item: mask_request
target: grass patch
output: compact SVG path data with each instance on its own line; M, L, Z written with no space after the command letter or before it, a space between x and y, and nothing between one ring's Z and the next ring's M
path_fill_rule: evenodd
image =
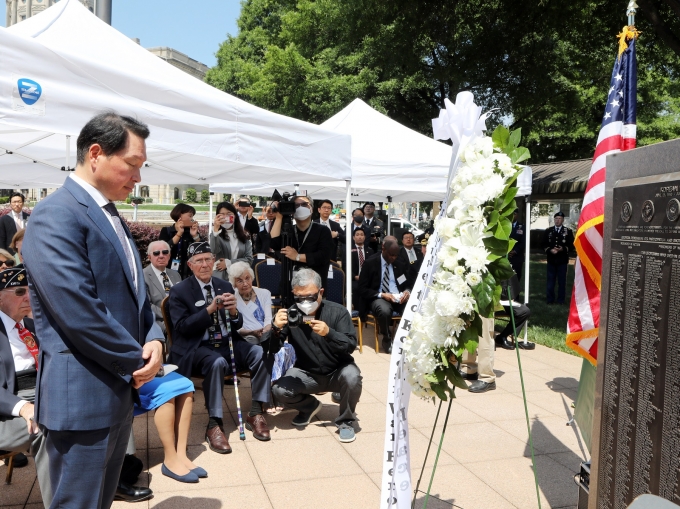
M573 355L578 355L566 345L566 329L573 283L574 279L574 267L573 263L569 265L567 275L566 296L564 305L547 305L546 300L546 266L545 255L531 253L530 258L529 307L531 311L531 316L528 322L528 340ZM497 321L496 330L501 331L506 322ZM524 288L524 274L521 283L522 292Z

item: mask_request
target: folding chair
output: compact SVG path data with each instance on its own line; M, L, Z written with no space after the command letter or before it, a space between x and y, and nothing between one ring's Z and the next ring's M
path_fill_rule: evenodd
M282 300L280 295L281 271L282 271L281 262L275 260L273 265L269 265L265 259L255 265L255 282L257 287L269 290L272 296L272 306L274 310L280 309Z
M324 295L327 300L346 306L345 281L345 274L342 269L331 263L331 268L333 277L327 279ZM363 342L362 323L357 310L352 310L351 316L353 323L357 325L358 329L359 351L363 354Z
M0 456L0 461L8 459L8 463L6 475L5 480L5 484L11 484L13 471L13 465L14 467L13 461L14 457L20 453L18 452L10 452Z
M368 312L366 321L366 325L372 324L374 328L375 346L375 352L379 354L379 341L378 343L379 335L377 321L374 315ZM393 311L391 321L392 319L393 324L396 320L397 324L401 319L402 315L397 313Z

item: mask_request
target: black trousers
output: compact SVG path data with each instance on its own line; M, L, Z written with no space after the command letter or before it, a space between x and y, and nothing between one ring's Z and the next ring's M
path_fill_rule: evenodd
M226 340L218 350L207 345L200 346L195 353L193 361L193 371L204 376L203 387L206 407L210 417L223 418L222 394L225 375L232 374L231 365L231 360L228 342ZM271 376L271 368L266 361L261 345L253 345L243 340L236 340L234 344L235 363L237 371L246 370L250 371L251 375L252 400L268 403L270 398Z
M555 302L555 283L557 282L558 286L557 300L556 301L559 305L565 303L566 283L566 279L568 263L558 264L553 264L549 262L547 264L547 292L546 299L549 304Z
M512 310L514 314L515 326L517 333L519 333L525 323L531 315L530 309L524 305L520 305L518 306L513 306ZM496 339L506 338L510 335L513 335L512 319L508 323L508 324L498 336ZM503 306L506 313L509 315L511 311L509 306Z
M379 328L379 332L383 334L385 339L393 339L388 337L389 333L389 327L392 323L393 312L401 315L405 306L405 302L404 304L391 303L381 298L379 298L372 301L370 307L371 312L375 316L377 324Z

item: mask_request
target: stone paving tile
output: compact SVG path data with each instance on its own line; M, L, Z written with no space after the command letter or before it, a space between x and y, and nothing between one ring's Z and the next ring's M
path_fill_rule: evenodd
M265 483L265 488L274 509L319 509L378 508L380 504L380 491L366 474L362 473L358 475L344 476L340 479L331 477L309 480L288 481L275 483Z
M575 433L576 428L566 425L566 419L555 416L543 416L531 420L531 426L534 448L537 453L545 454L569 452L582 455L581 447L585 448L580 436ZM526 420L521 418L516 420L499 421L494 423L498 427L518 438L528 445L529 444Z
M13 469L12 482L8 485L4 484L7 467L0 461L0 499L0 507L16 505L24 506L28 499L34 484L37 483L35 465L33 459L29 457L29 464L25 467Z
M580 372L570 372L557 368L549 367L549 368L540 370L532 371L533 374L543 378L548 381L555 383L567 388L574 389L578 389L578 379L580 375Z
M189 495L184 491L165 492L156 495L149 502L149 508L160 509L272 509L272 506L264 488L260 485L241 486L208 489L203 488L192 491ZM134 504L135 509L139 506Z
M525 411L522 396L512 393L493 391L480 394L474 394L475 398L459 399L461 405L489 421L494 422L500 420L504 420L525 418ZM528 411L530 417L548 415L552 415L552 412L536 405L528 397Z

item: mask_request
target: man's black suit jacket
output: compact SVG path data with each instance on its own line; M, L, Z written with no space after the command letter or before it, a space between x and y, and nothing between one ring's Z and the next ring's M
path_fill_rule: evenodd
M334 247L332 254L332 259L337 261L342 258L338 258L338 243L344 243L345 237L345 232L342 228L338 222L329 219L330 228L332 232L337 232L338 234L337 238L332 239ZM315 222L320 224L320 218L312 220Z
M17 396L18 390L14 361L7 333L2 320L0 320L0 420L11 418L14 407L22 399ZM35 331L33 319L25 318L24 325L35 337Z
M206 310L207 306L202 289L197 279L192 275L180 283L172 287L169 294L169 312L173 327L172 341L169 362L178 366L178 373L186 377L191 377L194 356L201 343L206 331L212 324L212 319ZM213 277L212 282L215 296L225 293L234 293L232 285L224 280ZM242 328L243 320L239 312L236 319L230 320L233 341L244 341L236 331ZM227 313L222 309L220 313L220 323L226 323Z
M352 276L354 277L359 275L359 267L358 248L354 246L351 251L352 263ZM375 254L375 253L371 248L364 244L364 266L369 257Z
M377 253L366 260L362 268L359 281L359 291L363 299L367 307L373 300L377 299L382 280L382 253ZM393 269L395 281L400 292L412 289L409 278L409 266L397 257L393 265ZM402 283L398 281L402 274L405 278Z
M15 255L15 251L9 247L15 234L17 233L17 227L11 212L0 218L0 247ZM22 211L22 216L24 221L31 215Z
M401 247L398 259L399 257L409 268L409 278L411 287L413 287L424 258L422 252L414 247L413 250L416 255L416 261L411 263L405 248Z

